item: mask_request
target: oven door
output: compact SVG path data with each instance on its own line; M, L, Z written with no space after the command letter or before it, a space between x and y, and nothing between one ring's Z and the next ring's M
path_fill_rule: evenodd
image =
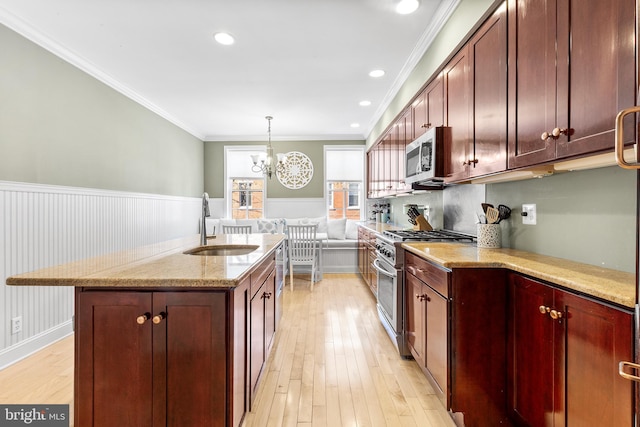
M378 305L386 319L387 323L392 327L394 333L401 333L401 326L398 321L399 317L398 306L398 277L397 270L389 263L383 259L377 258L374 262L373 266L378 271L377 294L377 299Z

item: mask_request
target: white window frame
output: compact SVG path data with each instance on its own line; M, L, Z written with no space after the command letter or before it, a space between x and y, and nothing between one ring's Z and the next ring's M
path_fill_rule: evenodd
M329 200L329 183L333 181L338 182L359 182L352 180L327 180L327 151L349 151L358 150L362 152L362 163L363 161L362 173L359 181L360 185L359 198L360 206L351 208L352 209L360 209L360 220L365 219L365 210L363 204L364 198L365 176L366 170L365 166L366 152L366 145L325 145L323 150L324 160L324 202L325 210L332 206L332 201ZM350 209L348 203L348 189L347 191L346 210ZM328 217L329 212L325 212Z
M266 145L240 145L236 146L224 146L224 171L225 189L224 194L225 218L232 218L232 179L242 179L251 180L262 179L264 183L263 186L263 218L267 217L266 209L267 201L267 184L265 175L243 176L230 176L228 173L228 169L227 165L229 152L247 152L247 162L251 164L250 152L254 153L259 152L266 154Z

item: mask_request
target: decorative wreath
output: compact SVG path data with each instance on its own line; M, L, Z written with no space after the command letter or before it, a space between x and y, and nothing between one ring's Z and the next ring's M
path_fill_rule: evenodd
M313 176L313 165L311 159L303 153L295 151L286 153L286 160L283 166L276 171L276 175L280 183L287 188L292 189L297 189L305 187L311 180Z

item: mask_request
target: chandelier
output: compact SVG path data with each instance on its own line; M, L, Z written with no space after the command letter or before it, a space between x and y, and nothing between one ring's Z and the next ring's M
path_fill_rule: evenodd
M260 155L251 155L252 161L253 162L252 171L257 173L261 172L271 180L274 171L282 171L284 168L284 164L287 160L285 154L279 152L276 156L277 162L274 166L274 161L273 148L271 144L271 124L272 116L268 116L264 117L268 120L268 143L266 151L266 158Z

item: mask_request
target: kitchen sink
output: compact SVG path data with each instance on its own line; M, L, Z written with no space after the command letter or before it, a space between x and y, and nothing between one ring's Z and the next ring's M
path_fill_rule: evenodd
M201 246L188 250L182 253L189 255L212 256L233 256L249 254L259 248L259 245L218 245L214 246Z

